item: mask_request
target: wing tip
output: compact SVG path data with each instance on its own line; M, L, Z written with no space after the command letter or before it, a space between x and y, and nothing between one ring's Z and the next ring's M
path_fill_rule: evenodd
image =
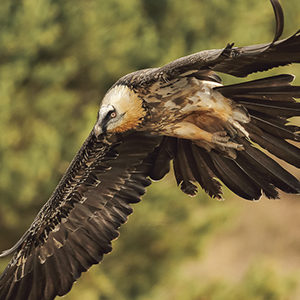
M5 250L3 250L0 254L0 258L3 258L10 255L14 253L16 249L17 248L13 247L12 248Z
M275 31L274 38L271 44L275 43L281 36L283 32L284 26L284 15L283 10L278 0L270 0L275 16L275 20L276 22L275 27Z

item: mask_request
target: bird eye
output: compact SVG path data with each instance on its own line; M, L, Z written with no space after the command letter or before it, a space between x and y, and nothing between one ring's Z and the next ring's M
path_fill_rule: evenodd
M114 110L112 113L111 111L110 118L115 118L117 114L116 113Z

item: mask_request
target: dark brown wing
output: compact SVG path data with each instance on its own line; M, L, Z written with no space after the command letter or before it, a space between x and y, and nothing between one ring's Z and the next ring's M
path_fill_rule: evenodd
M128 74L115 83L115 85L123 84L139 90L140 93L142 88L151 85L159 80L168 81L181 76L193 76L199 79L220 82L220 78L213 71L230 74L239 77L244 77L254 72L265 71L275 67L287 65L293 63L300 63L300 30L293 35L286 39L278 40L283 32L284 22L282 9L278 0L270 0L274 11L276 24L274 38L272 42L265 44L261 44L242 47L233 47L233 43L229 44L223 49L218 49L206 50L177 59L159 68L153 68L141 70Z
M300 63L300 31L288 38L278 41L282 33L284 24L282 8L277 0L270 0L272 4L275 13L276 27L274 39L271 43L241 47L233 47L233 44L229 44L223 49L209 50L203 51L184 57L178 59L158 69L154 70L152 76L163 78L167 80L186 75L196 73L200 70L212 69L211 70L225 73L239 77L244 77L253 72L264 71L276 67L286 65L292 63Z
M91 134L71 164L68 170L50 199L41 210L30 228L16 245L11 249L3 252L2 256L14 253L12 260L0 278L0 300L47 300L54 299L56 295L64 295L70 290L73 283L78 277L92 265L101 261L104 254L111 251L111 241L118 236L118 228L127 220L127 216L133 211L129 204L139 201L150 181L147 177L151 164L149 155L162 139L135 133L116 138L112 141L106 139L98 140Z

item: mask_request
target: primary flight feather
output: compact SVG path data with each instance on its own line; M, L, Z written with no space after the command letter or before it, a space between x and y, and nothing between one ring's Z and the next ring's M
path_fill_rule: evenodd
M296 144L300 139L298 126L289 124L289 118L300 115L300 103L293 98L300 98L300 86L291 86L294 76L285 74L232 85L223 86L217 72L243 77L251 73L300 62L300 31L285 40L279 40L283 30L283 13L278 0L271 0L275 14L276 26L274 39L271 43L244 47L235 47L229 43L224 49L203 51L176 60L160 68L145 69L127 75L117 81L103 98L95 126L50 198L43 207L28 230L12 248L3 252L0 256L14 255L0 278L0 300L48 300L67 293L80 275L92 265L100 262L105 254L111 251L111 241L118 236L118 229L132 211L131 204L139 201L150 181L160 179L168 172L172 161L177 183L186 194L195 195L197 191L196 182L212 197L221 198L222 192L220 180L231 190L242 198L251 200L258 199L264 194L267 198L278 198L278 190L294 194L300 194L300 182L272 158L257 148L256 144L293 166L300 167L300 151Z

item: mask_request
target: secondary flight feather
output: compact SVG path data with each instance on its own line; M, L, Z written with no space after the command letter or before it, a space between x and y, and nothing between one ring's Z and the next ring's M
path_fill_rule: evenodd
M242 77L254 72L263 71L276 67L300 62L300 31L285 39L279 40L283 30L283 13L278 0L271 0L275 15L276 29L272 43L242 47L235 47L230 43L223 49L202 51L176 60L162 67L142 70L127 75L117 81L103 98L96 123L94 127L50 198L42 208L30 227L12 249L3 252L0 256L12 255L12 259L0 278L0 300L50 300L59 295L65 295L82 273L102 260L103 255L111 251L111 241L118 236L118 229L132 212L131 204L139 201L150 181L161 179L167 173L172 165L177 183L184 192L190 195L197 194L197 182L211 197L222 198L221 181L231 190L242 198L250 200L258 199L263 195L269 198L278 198L278 190L294 194L300 194L300 182L272 158L255 146L260 146L275 156L296 167L300 167L300 149L296 146L300 139L298 126L289 123L289 118L300 115L300 103L294 99L300 97L300 87L291 85L294 76L285 74L232 85L223 86L220 77L214 72L219 72Z

